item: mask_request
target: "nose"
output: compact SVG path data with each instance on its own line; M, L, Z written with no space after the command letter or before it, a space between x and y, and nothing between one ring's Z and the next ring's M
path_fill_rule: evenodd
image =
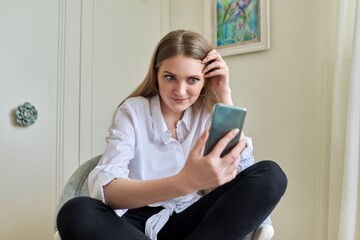
M182 96L186 94L187 88L187 84L183 81L179 81L177 85L176 84L175 93L177 96Z

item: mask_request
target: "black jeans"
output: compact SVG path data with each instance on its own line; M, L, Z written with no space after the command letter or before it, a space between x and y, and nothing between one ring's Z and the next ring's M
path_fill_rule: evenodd
M240 239L250 232L254 230L262 223L275 207L285 192L287 185L287 180L286 176L279 166L274 161L261 161L244 170L233 180L213 190L182 212L173 214L158 234L158 240L175 240L179 239L196 240L206 239L211 240L233 240ZM57 226L62 240L73 240L78 239L97 240L101 239L108 240L118 240L123 239L134 240L150 239L144 235L145 222L148 218L162 210L162 207L145 207L128 210L122 217L118 217L112 209L100 201L86 197L79 197L71 200L64 204L57 217Z

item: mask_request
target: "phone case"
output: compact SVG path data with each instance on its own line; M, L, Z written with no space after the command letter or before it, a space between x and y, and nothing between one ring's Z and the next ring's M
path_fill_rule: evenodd
M244 123L247 111L245 108L237 107L218 103L214 107L209 134L209 137L205 146L204 155L207 155L215 146L220 139L227 133L231 130L237 128L240 130L238 134L229 143L220 156L222 157L229 153L234 146L236 145L239 140L240 136Z

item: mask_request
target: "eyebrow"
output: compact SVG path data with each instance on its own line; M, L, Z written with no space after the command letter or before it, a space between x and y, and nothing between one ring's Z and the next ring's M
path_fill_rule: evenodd
M200 80L201 76L199 75L191 75L186 77L187 78L199 78ZM163 74L169 74L174 76L177 77L177 75L169 71L164 71Z

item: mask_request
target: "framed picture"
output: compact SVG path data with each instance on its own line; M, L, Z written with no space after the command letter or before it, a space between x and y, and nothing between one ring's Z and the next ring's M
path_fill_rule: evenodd
M222 56L226 56L252 52L270 49L270 39L269 0L205 0L205 35L212 43Z

